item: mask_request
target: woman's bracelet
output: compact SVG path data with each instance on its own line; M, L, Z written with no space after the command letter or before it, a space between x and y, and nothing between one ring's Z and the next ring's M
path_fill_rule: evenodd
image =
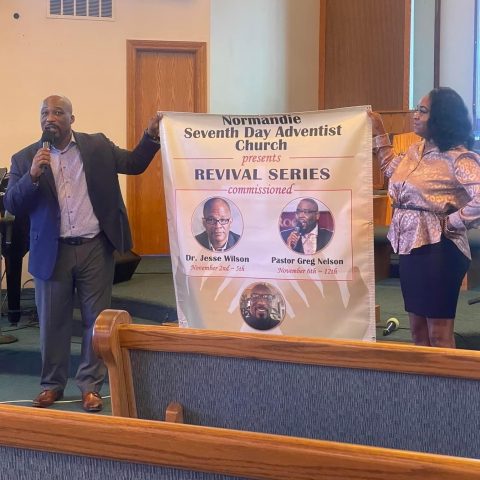
M373 137L372 142L372 151L376 154L380 148L384 147L391 146L391 143L390 138L388 133L384 133Z

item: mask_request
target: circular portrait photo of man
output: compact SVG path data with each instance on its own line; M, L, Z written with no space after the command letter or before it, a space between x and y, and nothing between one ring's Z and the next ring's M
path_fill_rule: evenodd
M328 207L317 199L305 197L293 201L288 204L282 212L279 221L280 234L286 245L293 251L301 254L312 255L323 249L330 241L334 232L334 219Z
M231 201L221 197L211 197L196 208L192 222L192 230L195 238L201 246L209 250L221 252L229 250L235 246L240 239L243 229L243 221L238 207Z
M247 324L254 329L263 331L272 329L278 326L283 321L286 311L286 306L284 298L276 288L267 283L255 283L247 288L242 294L240 301L240 309L242 317Z

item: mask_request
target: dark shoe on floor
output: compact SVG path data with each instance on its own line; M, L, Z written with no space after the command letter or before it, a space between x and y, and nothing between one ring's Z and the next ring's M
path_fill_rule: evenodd
M82 394L82 405L84 410L88 412L96 412L101 411L103 407L103 403L102 398L98 392L92 392L86 392Z
M63 397L63 391L55 390L43 390L32 402L32 407L46 408L51 406L55 402L59 400Z

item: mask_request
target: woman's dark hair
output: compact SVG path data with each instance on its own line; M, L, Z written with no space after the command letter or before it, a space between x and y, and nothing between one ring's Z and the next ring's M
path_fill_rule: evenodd
M454 90L448 87L440 87L432 90L429 94L430 102L430 116L427 124L429 137L442 152L461 145L465 146L467 149L471 149L473 145L474 139L472 132L472 125L469 118L469 114L464 102L458 93Z

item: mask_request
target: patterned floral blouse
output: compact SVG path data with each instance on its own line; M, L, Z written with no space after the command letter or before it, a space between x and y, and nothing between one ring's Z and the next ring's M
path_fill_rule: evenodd
M464 147L457 147L445 152L440 152L437 147L426 149L424 140L410 146L405 154L396 156L387 135L375 136L373 146L378 149L378 156L384 175L390 179L388 191L393 203L394 211L388 237L395 252L401 254L409 254L412 249L426 245L440 242L442 232L455 243L465 256L471 258L467 234L467 229L479 227L480 223L480 156ZM448 216L449 229L445 228Z

